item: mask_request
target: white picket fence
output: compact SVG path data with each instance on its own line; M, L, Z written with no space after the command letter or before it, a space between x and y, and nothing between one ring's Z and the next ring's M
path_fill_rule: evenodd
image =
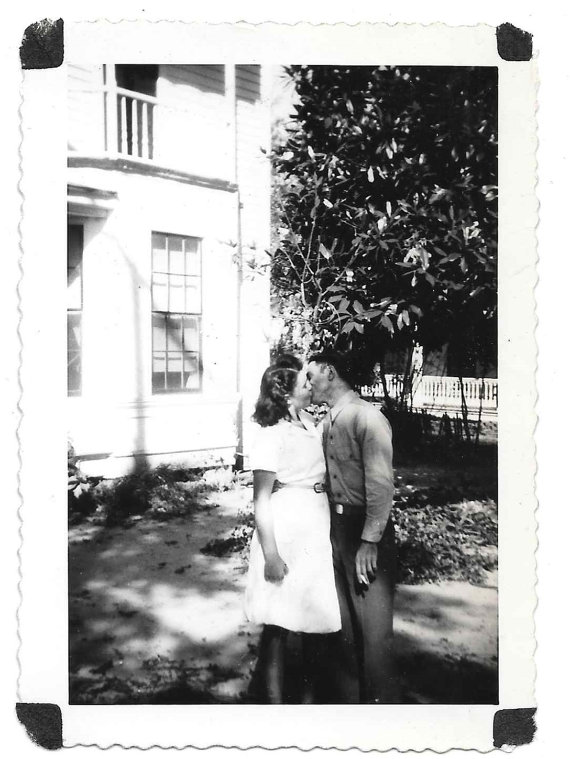
M414 381L411 392L411 404L414 409L430 411L437 413L449 412L453 413L461 411L462 405L461 383L457 377L423 376ZM486 378L463 378L463 392L467 409L469 416L478 415L480 409L483 416L496 416L498 406L498 380ZM402 388L402 378L398 375L386 375L387 391L391 397L400 397ZM382 399L384 395L382 384L378 383L372 386L360 387L361 396L372 399Z

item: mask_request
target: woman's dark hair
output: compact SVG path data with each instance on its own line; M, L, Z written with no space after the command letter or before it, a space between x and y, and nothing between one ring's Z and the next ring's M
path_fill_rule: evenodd
M325 350L321 352L314 354L309 357L308 361L316 363L320 365L330 365L335 369L339 378L343 380L352 387L354 384L353 375L354 377L352 362L349 356L333 350Z
M303 362L298 357L291 353L282 353L275 356L275 359L271 362L271 366L278 368L286 368L293 369L299 371L303 368Z
M255 406L253 420L263 427L274 426L280 419L288 417L289 412L288 397L295 387L299 369L273 364L265 370L262 377L259 396Z

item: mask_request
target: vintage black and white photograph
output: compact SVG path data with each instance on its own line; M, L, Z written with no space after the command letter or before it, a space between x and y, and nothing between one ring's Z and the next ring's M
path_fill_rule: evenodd
M497 71L496 67L187 65L107 64L87 66L68 63L68 292L70 701L75 704L198 703L497 703Z
M298 745L345 746L319 707L361 706L350 713L359 723L388 719L399 737L386 746L369 733L360 747L484 748L498 707L532 707L532 533L530 361L527 325L532 324L532 244L524 235L532 218L532 119L523 120L533 73L528 62L505 69L492 29L424 30L413 40L405 29L383 29L390 46L334 59L325 30L287 30L292 48L261 27L247 30L227 55L231 29L209 29L221 52L217 60L193 30L171 29L154 53L147 28L133 47L122 27L80 28L60 70L53 108L62 114L59 217L53 222L67 259L67 375L59 374L60 452L67 448L67 489L62 454L55 495L66 526L64 641L66 671L59 665L73 739L101 745L209 745L206 738L117 737L120 709L145 706L150 726L199 705L214 708L230 745L284 746L283 710L265 710L267 737L231 737L242 708L296 706L300 726L317 736ZM406 710L444 706L433 726L446 714L450 737L408 737ZM63 304L49 329L65 348ZM357 49L364 30L332 29ZM183 63L184 40L195 39L196 47ZM105 739L93 727L105 723Z

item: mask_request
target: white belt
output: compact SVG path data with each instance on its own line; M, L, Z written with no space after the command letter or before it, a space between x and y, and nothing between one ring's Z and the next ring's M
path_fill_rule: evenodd
M311 484L281 483L283 482L276 481L274 485L274 490L279 490L285 487L291 487L307 489L313 490L316 493L322 493L326 492L326 483L318 482Z

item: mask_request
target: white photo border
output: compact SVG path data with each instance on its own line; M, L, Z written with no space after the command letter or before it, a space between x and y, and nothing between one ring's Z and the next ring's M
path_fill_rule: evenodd
M536 524L534 486L535 370L536 366L534 286L536 282L536 133L535 112L537 77L535 62L507 62L498 57L494 27L397 24L322 25L232 24L209 25L167 21L83 22L65 22L65 60L75 63L115 60L118 52L132 63L283 63L441 65L498 66L499 75L499 489L499 705L431 706L230 706L69 706L68 701L67 617L67 523L65 467L66 447L66 350L64 257L55 254L66 249L66 68L24 71L23 84L21 165L23 276L21 291L23 358L21 369L23 418L20 432L22 463L22 520L20 637L20 702L58 704L62 709L64 745L196 747L301 747L420 750L476 749L482 751L493 749L493 716L497 710L534 707L534 636Z

